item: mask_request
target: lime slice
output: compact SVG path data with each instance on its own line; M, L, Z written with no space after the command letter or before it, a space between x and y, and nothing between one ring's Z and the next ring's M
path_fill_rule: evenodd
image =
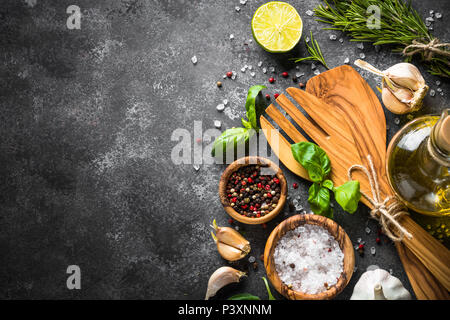
M269 2L259 7L253 16L251 24L253 36L256 42L260 45L267 51L275 53L283 52L287 52L294 48L301 38L303 24L300 16L294 7L285 2L273 1L274 2Z

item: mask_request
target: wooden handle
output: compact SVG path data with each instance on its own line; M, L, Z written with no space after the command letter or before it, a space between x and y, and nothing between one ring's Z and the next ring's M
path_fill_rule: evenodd
M416 256L402 243L396 243L397 251L411 284L417 299L422 300L450 300L450 296L448 292L426 268Z
M412 240L405 238L402 242L424 265L445 288L450 292L450 251L442 244L430 235L422 228L412 220L409 216L405 216L401 222L403 227L405 227L413 236Z

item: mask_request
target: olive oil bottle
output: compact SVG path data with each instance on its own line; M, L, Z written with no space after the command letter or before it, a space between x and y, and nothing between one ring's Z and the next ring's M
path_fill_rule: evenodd
M422 214L437 217L434 219L418 219L426 223L425 228L434 235L437 229L441 234L440 239L449 238L450 234L448 227L450 219L450 109L445 109L441 116L423 116L408 123L394 136L389 145L387 155L387 170L389 183L396 194L404 204L413 210Z

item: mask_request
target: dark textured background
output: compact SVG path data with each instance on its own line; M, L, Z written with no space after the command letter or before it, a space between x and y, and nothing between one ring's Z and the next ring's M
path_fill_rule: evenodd
M303 42L287 55L268 54L254 42L244 45L251 37L250 22L252 14L264 1L249 1L236 12L239 1L171 1L98 1L74 0L68 1L3 1L0 10L0 138L0 298L185 299L203 299L209 274L226 263L219 256L209 234L211 221L215 217L221 225L227 225L227 217L219 202L217 188L223 165L204 165L196 172L191 165L173 165L170 154L177 141L171 141L172 132L179 127L193 132L194 121L203 121L203 130L213 127L213 120L221 120L223 129L240 125L247 89L254 84L268 84L266 75L256 65L261 59L265 67L275 66L278 81L265 92L272 94L295 84L278 76L281 71L295 72L295 65L287 58L307 55ZM378 54L369 44L362 51L344 35L344 44L329 40L330 31L320 31L323 26L304 13L314 8L320 1L288 1L297 8L304 21L304 35L312 30L330 67L341 65L347 56L353 62L364 51L367 61L383 69L402 60L384 47ZM393 245L383 243L374 255L356 256L357 270L347 288L338 298L348 299L357 280L368 265L376 264L400 278L407 288L411 290ZM353 243L361 236L370 248L375 243L376 223L368 220L368 209L362 206L353 216L336 208L335 219L348 233ZM450 41L449 25L450 1L416 1L412 3L424 18L432 8L445 16L434 24L435 36ZM260 226L240 226L253 247L252 255L258 260L270 231L289 214L288 209L264 228ZM258 271L250 270L248 279L221 291L219 299L242 291L267 297L261 277L266 274L260 261ZM444 95L428 96L421 114L436 112L448 106L448 82L443 81ZM66 267L73 264L80 265L82 273L82 289L70 291L66 287ZM74 3L82 9L81 30L68 30L66 8ZM289 185L296 181L301 187L288 191L307 208L307 182L301 181L285 169ZM389 128L388 139L407 122L407 118L386 112ZM309 63L300 65L303 83L313 75ZM245 64L252 64L256 73L255 79L239 70ZM228 109L219 114L214 107L225 98L229 100ZM238 72L236 81L221 78L229 69ZM374 89L379 80L364 72L363 75ZM436 78L423 73L432 89L436 89ZM368 235L363 231L367 222L373 232ZM219 90L214 83L220 79L225 85ZM194 66L190 60L196 54L199 63Z

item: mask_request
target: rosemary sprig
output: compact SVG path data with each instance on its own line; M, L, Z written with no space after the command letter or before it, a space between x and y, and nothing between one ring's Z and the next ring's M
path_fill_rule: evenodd
M402 52L409 46L413 44L418 44L423 45L424 50L406 50L406 60L411 61L413 55L418 56L420 60L426 64L431 74L446 77L450 77L450 63L449 59L450 51L448 46L442 44L433 51L425 48L429 43L435 39L431 34L423 21L417 12L411 6L411 2L407 3L402 0L355 0L351 1L345 0L323 0L326 5L320 5L314 9L318 21L326 23L333 27L323 29L345 31L352 37L351 41L368 42L373 43L373 45L393 45L393 52ZM367 24L367 20L371 13L367 13L367 8L372 5L376 5L380 10L380 28L370 28ZM334 3L331 6L329 2Z
M306 40L305 39L305 44L310 55L311 56L296 59L295 62L299 62L308 60L311 61L317 61L319 62L328 69L330 69L329 68L326 63L319 45L317 41L315 40L311 31L310 32L310 38L311 44L310 46Z

